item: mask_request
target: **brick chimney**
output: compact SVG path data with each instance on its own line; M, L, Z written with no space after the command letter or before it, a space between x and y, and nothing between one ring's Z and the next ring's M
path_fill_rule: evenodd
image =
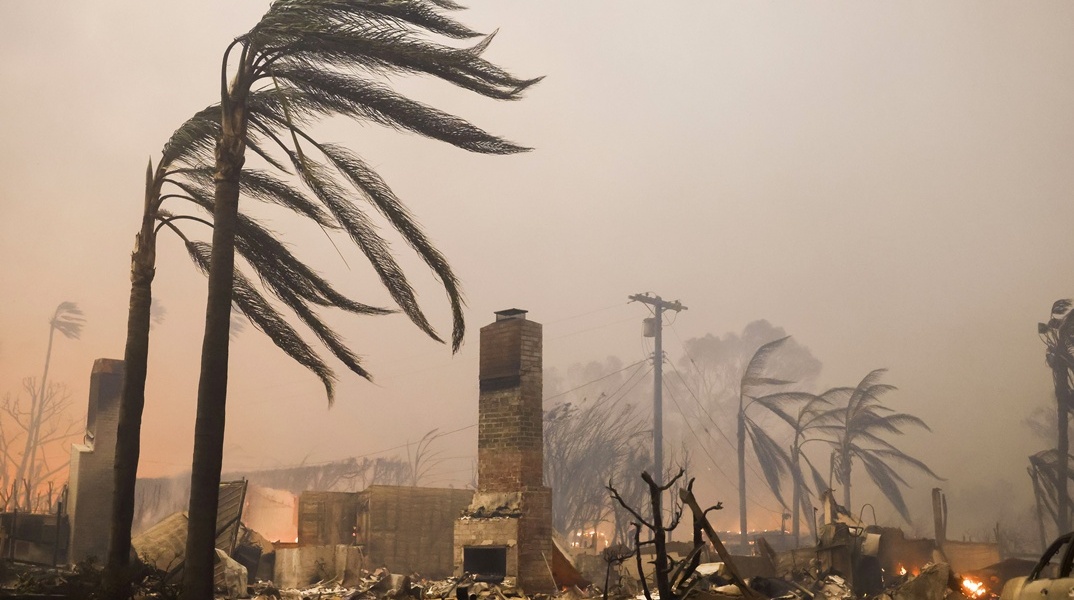
M551 490L543 485L542 325L526 318L526 311L517 308L496 312L496 320L480 330L478 466L478 490L471 505L455 525L455 559L457 572L468 572L490 580L506 577L517 577L517 585L529 593L556 591L550 572L552 555Z

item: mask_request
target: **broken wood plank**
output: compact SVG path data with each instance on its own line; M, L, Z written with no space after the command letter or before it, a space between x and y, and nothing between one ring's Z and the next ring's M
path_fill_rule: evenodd
M767 600L748 586L739 574L730 555L694 497L691 490L687 488L679 489L680 498L684 504L690 508L695 522L700 524L724 564L733 584L741 590L744 598L748 600Z

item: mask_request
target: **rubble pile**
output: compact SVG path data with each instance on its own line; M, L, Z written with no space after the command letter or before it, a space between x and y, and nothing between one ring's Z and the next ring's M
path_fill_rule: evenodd
M338 579L321 581L301 589L278 589L270 582L258 582L250 587L250 596L255 600L295 600L311 598L319 600L393 600L407 598L415 600L504 600L529 598L515 584L514 578L506 578L499 583L477 581L468 576L461 578L452 577L438 580L427 580L417 575L405 575L390 573L387 569L381 568L372 572L364 571L355 586L343 586ZM583 592L576 587L562 595L577 599L593 597L592 593ZM598 589L596 595L601 595Z

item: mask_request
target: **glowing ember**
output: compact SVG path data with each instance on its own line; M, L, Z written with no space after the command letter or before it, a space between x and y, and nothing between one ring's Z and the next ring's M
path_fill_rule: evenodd
M984 595L987 591L982 582L969 578L964 578L962 582L962 586L969 598L979 598Z

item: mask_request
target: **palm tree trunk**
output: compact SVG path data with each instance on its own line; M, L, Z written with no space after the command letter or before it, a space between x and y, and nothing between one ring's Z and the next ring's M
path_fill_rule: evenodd
M1053 370L1053 375L1057 406L1057 461L1056 478L1057 500L1056 522L1059 535L1068 532L1070 528L1070 500L1068 488L1070 443L1069 438L1069 405L1071 393L1066 365L1061 361L1057 360Z
M851 509L851 458L848 450L844 448L841 456L842 460L840 467L842 474L842 479L844 487L843 492L844 499L843 504L844 508L849 512Z
M140 430L145 399L152 298L152 284L155 274L155 210L153 204L159 192L159 184L155 184L151 164L147 172L146 196L142 224L132 255L131 284L126 344L124 355L124 373L117 427L111 524L105 578L105 587L118 597L130 560L132 523L134 514L136 481L140 450Z
M802 480L800 464L799 451L796 440L791 447L791 465L793 479L792 502L792 538L794 542L794 547L797 548L799 544L800 528L800 515L804 510L802 498Z
M240 174L244 161L247 120L243 77L247 65L243 64L229 95L222 102L222 138L217 142L214 205L214 225L209 274L208 295L198 395L189 507L189 518L182 595L183 600L201 600L212 597L215 554L216 520L223 451L228 377L229 335L234 267L235 232L238 212Z
M739 501L740 515L740 543L744 549L747 545L747 522L745 460L745 418L743 401L740 395L740 402L738 415L737 432L737 450L738 472Z
M15 478L16 490L20 484L25 486L25 508L30 511L33 466L37 450L38 433L40 429L46 396L45 391L54 339L55 325L50 322L50 330L42 378L39 383L36 393L32 399L27 435L24 451ZM17 491L13 496L16 509L20 508L19 495Z

